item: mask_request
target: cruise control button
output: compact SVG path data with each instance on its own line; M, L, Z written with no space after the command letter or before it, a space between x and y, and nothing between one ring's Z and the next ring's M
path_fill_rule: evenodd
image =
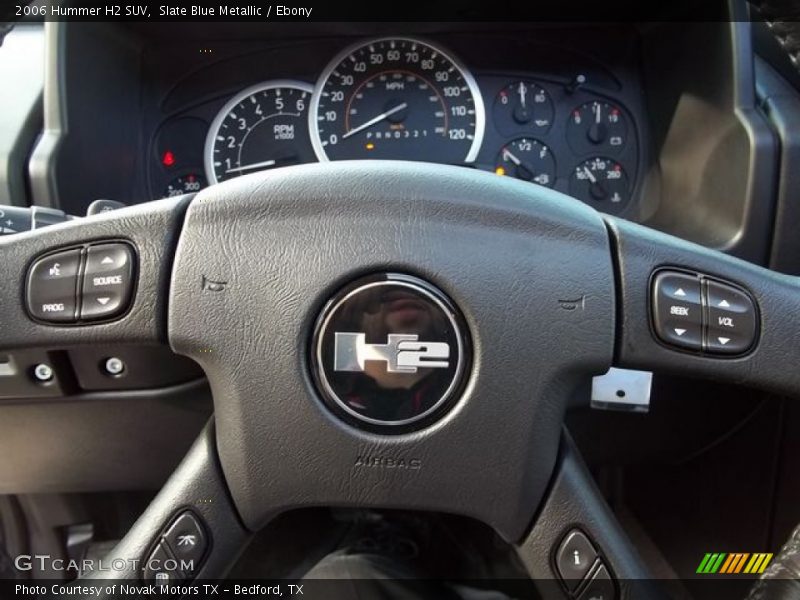
M30 314L40 320L52 322L70 322L75 320L76 310L77 277L80 263L80 249L75 249L52 254L36 261L30 269L27 284L27 304Z
M730 285L708 280L706 286L708 313L708 321L706 327L706 348L709 352L721 354L741 354L750 348L755 341L756 333L756 309L750 296L743 291Z
M192 512L186 511L170 526L164 537L174 555L189 573L197 572L207 548L208 542L203 528Z
M662 271L654 278L652 293L652 311L655 331L658 337L667 344L698 351L702 349L702 307L700 279L696 276L680 272Z
M556 564L559 574L571 592L579 586L594 563L597 557L597 553L585 534L578 530L572 530L563 540L556 554Z
M145 562L143 575L145 582L161 585L170 585L184 580L184 574L180 569L180 562L170 551L164 541L160 541L151 554Z
M88 247L83 282L80 318L88 320L103 319L117 315L125 311L129 305L133 286L133 251L129 245L121 242L97 245Z
M595 572L588 584L580 595L578 600L614 600L616 596L614 583L606 567L602 563Z

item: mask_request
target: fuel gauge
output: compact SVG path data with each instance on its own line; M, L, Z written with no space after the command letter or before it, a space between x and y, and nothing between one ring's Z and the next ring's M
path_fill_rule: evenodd
M555 178L556 168L555 161L548 147L537 140L528 138L518 138L503 146L498 154L496 161L495 172L500 175L507 175L548 187L552 187Z

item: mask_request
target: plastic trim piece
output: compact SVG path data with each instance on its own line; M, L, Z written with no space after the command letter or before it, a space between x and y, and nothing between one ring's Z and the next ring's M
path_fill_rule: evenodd
M769 266L773 269L789 274L800 275L800 238L797 234L797 225L800 221L800 94L769 65L757 56L755 66L757 91L761 108L779 140L780 154L778 166L777 203Z
M28 153L41 126L44 37L43 28L39 25L21 24L8 33L0 47L0 79L7 91L0 96L0 204L23 206L27 204L25 185L25 165Z
M61 59L66 53L66 23L47 21L44 28L45 44L45 60L43 102L43 115L44 123L42 135L31 154L28 164L28 173L32 197L36 204L49 207L59 207L58 191L55 184L55 156L66 132L66 99L64 91L64 63Z

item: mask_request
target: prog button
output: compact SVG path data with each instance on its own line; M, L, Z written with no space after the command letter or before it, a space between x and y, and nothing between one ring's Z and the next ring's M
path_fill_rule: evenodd
M94 320L105 319L119 315L129 307L133 286L133 250L129 245L121 242L115 242L91 246L87 249L86 262L83 279L80 318L84 320Z
M76 304L77 282L80 260L80 249L73 249L52 254L37 260L29 270L27 285L27 304L30 314L37 319L48 322L61 323L74 322L76 317Z

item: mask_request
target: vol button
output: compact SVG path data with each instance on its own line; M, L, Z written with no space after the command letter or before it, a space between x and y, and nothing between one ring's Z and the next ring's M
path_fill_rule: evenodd
M708 280L706 286L708 313L708 319L706 335L707 351L722 354L739 354L749 349L755 341L756 331L756 311L755 306L749 295L737 288L719 282Z

